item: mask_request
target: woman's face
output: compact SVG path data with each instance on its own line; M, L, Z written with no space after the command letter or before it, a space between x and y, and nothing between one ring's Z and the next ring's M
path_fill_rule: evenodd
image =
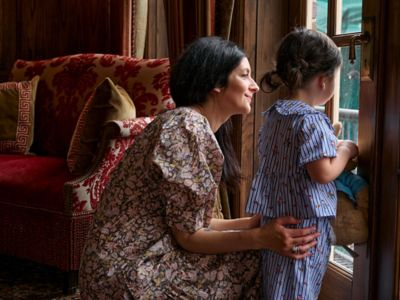
M230 115L243 114L248 114L251 110L251 102L254 94L259 90L258 86L251 76L251 68L249 62L247 58L243 58L241 62L231 73L228 78L228 82L226 87L221 88L221 92L219 102L222 111Z

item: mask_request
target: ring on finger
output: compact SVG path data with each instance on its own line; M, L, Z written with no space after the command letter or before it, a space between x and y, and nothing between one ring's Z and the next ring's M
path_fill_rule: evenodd
M299 247L296 245L291 248L291 252L294 254L298 254L300 251Z

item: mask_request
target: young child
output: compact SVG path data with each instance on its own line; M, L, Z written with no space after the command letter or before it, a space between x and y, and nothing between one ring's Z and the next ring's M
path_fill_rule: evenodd
M302 28L298 28L287 35L283 40L277 52L276 69L265 74L261 81L261 85L273 91L282 83L289 89L288 99L279 100L264 113L265 121L260 131L258 145L260 164L257 174L253 181L249 199L246 209L247 213L259 213L263 215L262 224L278 217L291 215L301 220L297 227L315 226L316 230L321 233L317 246L310 251L312 255L303 260L292 259L269 250L263 250L263 261L262 266L264 278L263 291L265 299L305 300L318 298L323 277L328 263L331 241L334 236L331 228L330 219L335 217L336 209L336 190L333 181L344 169L349 159L358 155L358 147L352 141L337 141L330 122L326 115L316 110L313 106L326 104L333 96L336 75L342 61L340 51L329 37L322 33ZM308 250L306 246L299 244L292 247L292 252L298 254Z

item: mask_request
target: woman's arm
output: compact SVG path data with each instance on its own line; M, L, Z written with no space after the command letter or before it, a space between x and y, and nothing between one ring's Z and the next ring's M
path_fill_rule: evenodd
M300 259L310 255L308 250L316 245L316 239L319 235L313 227L301 229L290 229L285 227L286 225L297 224L299 221L291 217L281 217L268 223L263 226L247 230L227 231L216 231L208 229L201 229L192 234L187 233L173 228L173 234L180 246L188 251L199 253L212 254L226 253L230 252L261 249L269 249L279 253L296 259ZM294 245L299 247L299 253L292 253L291 250Z
M332 158L324 158L311 162L306 165L307 172L313 181L323 184L330 182L338 177L344 169L349 160L358 155L358 148L356 144L351 141L341 141L338 145L336 153L336 157Z
M218 231L235 230L244 230L259 227L260 223L261 215L255 215L251 217L238 218L234 219L217 219L215 218L211 220L210 224L209 229Z

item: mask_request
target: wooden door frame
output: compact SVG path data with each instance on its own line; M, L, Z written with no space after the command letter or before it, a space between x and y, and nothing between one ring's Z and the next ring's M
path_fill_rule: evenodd
M275 47L288 30L288 6L289 0L276 1L272 0L237 0L235 4L230 39L240 45L248 55L252 71L253 78L259 83L260 79L264 73L272 68L272 61L275 51ZM278 94L266 94L260 91L254 98L251 113L245 116L237 116L233 117L234 132L233 137L233 142L241 168L242 178L240 186L236 193L230 194L231 205L234 217L245 216L245 206L249 193L253 176L257 169L258 164L257 149L257 138L259 129L261 125L261 112L267 109L277 98Z
M377 91L378 104L376 108L376 149L373 163L376 168L376 175L374 179L375 188L372 192L373 203L370 246L369 299L400 299L399 287L400 278L399 274L400 244L400 224L399 165L399 144L400 130L399 117L400 111L399 107L400 99L400 76L398 72L400 65L400 39L398 31L400 19L400 8L396 0L380 1L380 15L379 30L380 40L375 58L379 58L377 74L378 78Z
M395 0L373 1L367 0L371 5L365 6L364 16L377 15L375 45L374 53L375 61L374 76L375 82L362 82L362 96L372 95L375 100L364 103L362 114L370 116L366 123L361 119L359 125L362 131L371 133L370 138L362 141L360 147L363 152L360 158L360 171L369 178L371 189L370 212L370 239L367 245L357 250L368 256L367 264L362 268L355 263L355 272L364 275L352 282L353 290L351 299L399 299L399 293L400 221L399 210L398 171L400 167L398 154L399 132L400 74L398 73L400 60L399 38L395 28L400 28L400 9ZM267 0L236 0L235 5L234 19L232 24L231 39L241 45L248 54L254 77L259 81L263 73L271 68L276 45L289 30L296 25L305 23L305 0L294 1L286 0L281 1ZM252 105L252 111L248 116L234 118L234 143L244 176L239 190L233 197L234 217L243 216L251 181L258 164L256 145L258 132L261 122L260 113L273 103L278 95L258 92ZM165 39L149 34L148 41L149 56L165 56L165 46L159 47L160 41ZM150 0L149 2L154 11L162 12L157 0ZM152 23L153 17L149 16L150 29L154 30L164 22ZM345 274L339 280L347 280ZM392 192L397 198L390 197ZM162 54L158 53L162 47ZM378 53L389 54L384 56Z
M370 239L366 246L360 247L358 251L365 253L367 257L365 266L355 265L355 271L358 275L353 283L352 299L400 299L400 231L399 178L400 174L399 151L399 131L400 76L397 70L400 68L399 62L400 40L398 33L400 14L400 9L395 0L377 1L363 0L368 5L363 5L363 17L375 17L374 80L361 82L360 97L364 102L360 109L360 114L370 117L359 120L360 131L370 134L367 138L360 139L360 173L370 181ZM290 8L292 24L298 20L305 20L303 7L305 0L298 1ZM378 55L382 52L386 55Z

